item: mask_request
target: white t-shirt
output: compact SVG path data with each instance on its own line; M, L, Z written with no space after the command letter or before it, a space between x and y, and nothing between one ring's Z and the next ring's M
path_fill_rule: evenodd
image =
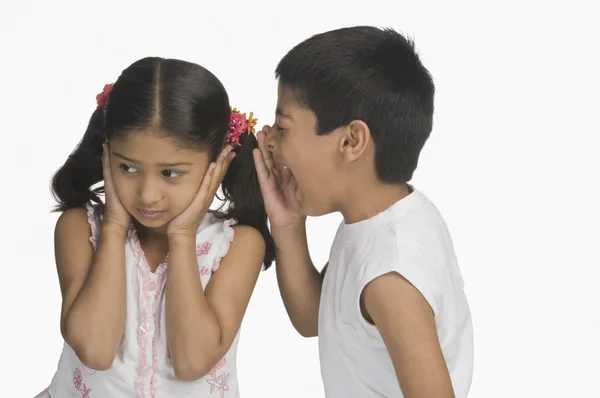
M463 284L449 232L439 211L422 193L416 190L383 212L367 220L349 225L341 222L331 250L329 264L324 277L320 304L318 328L321 370L326 396L332 398L403 397L390 356L377 328L363 318L360 309L360 298L363 288L373 279L390 272L397 272L413 284L427 300L434 313L439 338L457 398L466 397L472 380L473 360L473 335L471 314L463 289Z

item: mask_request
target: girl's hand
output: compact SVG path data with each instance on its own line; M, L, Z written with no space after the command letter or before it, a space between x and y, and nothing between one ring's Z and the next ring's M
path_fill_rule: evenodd
M210 164L203 178L202 182L196 195L189 206L180 214L170 221L167 228L167 234L169 237L178 236L195 236L202 221L207 212L232 160L236 154L232 152L233 146L227 145L222 151L216 161Z
M104 183L105 199L105 210L103 219L103 223L106 224L114 225L126 231L130 228L131 216L124 207L117 196L112 178L112 173L111 169L109 151L107 143L103 143L103 147L102 162Z
M306 217L302 213L300 209L300 205L296 196L297 183L289 169L279 169L275 164L272 153L267 149L265 141L265 134L270 132L271 127L265 125L262 130L257 133L257 137L259 148L254 150L253 154L256 168L266 210L272 229L283 229L297 225L304 222Z

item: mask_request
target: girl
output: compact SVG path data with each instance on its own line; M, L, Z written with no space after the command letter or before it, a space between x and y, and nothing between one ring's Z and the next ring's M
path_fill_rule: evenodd
M262 264L268 268L273 258L273 247L251 153L258 145L252 132L256 121L230 108L228 96L221 82L209 71L198 65L174 59L144 58L126 68L114 85L108 85L97 97L98 107L93 114L83 139L54 177L52 187L61 213L55 231L55 254L62 295L61 330L65 345L52 384L37 397L117 398L122 397L239 397L236 371L236 354L240 325ZM220 182L228 208L214 212L208 210ZM104 204L98 197L104 193Z

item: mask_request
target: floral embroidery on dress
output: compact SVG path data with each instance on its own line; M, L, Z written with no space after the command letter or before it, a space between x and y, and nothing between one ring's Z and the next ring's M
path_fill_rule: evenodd
M226 362L226 358L224 356L211 370L208 374L209 378L207 382L210 386L210 393L214 393L215 389L220 391L221 398L224 398L225 392L229 390L228 381L229 373L222 373L217 376L217 371L224 366Z
M200 270L200 275L210 275L212 273L211 269L205 266L202 266Z
M78 366L73 373L73 382L76 389L81 393L81 397L84 398L90 398L90 395L91 389L87 388L85 384L83 382L83 377L81 371L81 370Z
M207 242L205 242L205 243L197 245L196 252L197 256L207 255L212 245L211 243Z
M208 254L212 246L213 245L209 242L204 242L206 243L201 243L197 245L196 252L197 256L202 256ZM202 266L200 270L200 275L209 275L213 272L212 271L211 269L205 266Z

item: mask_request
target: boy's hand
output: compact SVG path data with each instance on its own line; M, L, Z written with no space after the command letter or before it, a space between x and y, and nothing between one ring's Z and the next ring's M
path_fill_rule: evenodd
M205 216L222 181L232 160L236 155L231 146L227 145L223 150L215 162L210 164L206 172L198 191L196 195L190 204L184 211L169 222L167 229L167 234L169 237L185 235L188 236L195 236L202 220Z
M272 229L283 229L304 223L306 217L301 213L300 204L296 196L297 183L289 169L280 169L276 166L271 153L266 146L265 137L266 133L270 133L270 126L264 126L262 130L257 133L257 137L259 148L253 151L254 160L266 210Z

